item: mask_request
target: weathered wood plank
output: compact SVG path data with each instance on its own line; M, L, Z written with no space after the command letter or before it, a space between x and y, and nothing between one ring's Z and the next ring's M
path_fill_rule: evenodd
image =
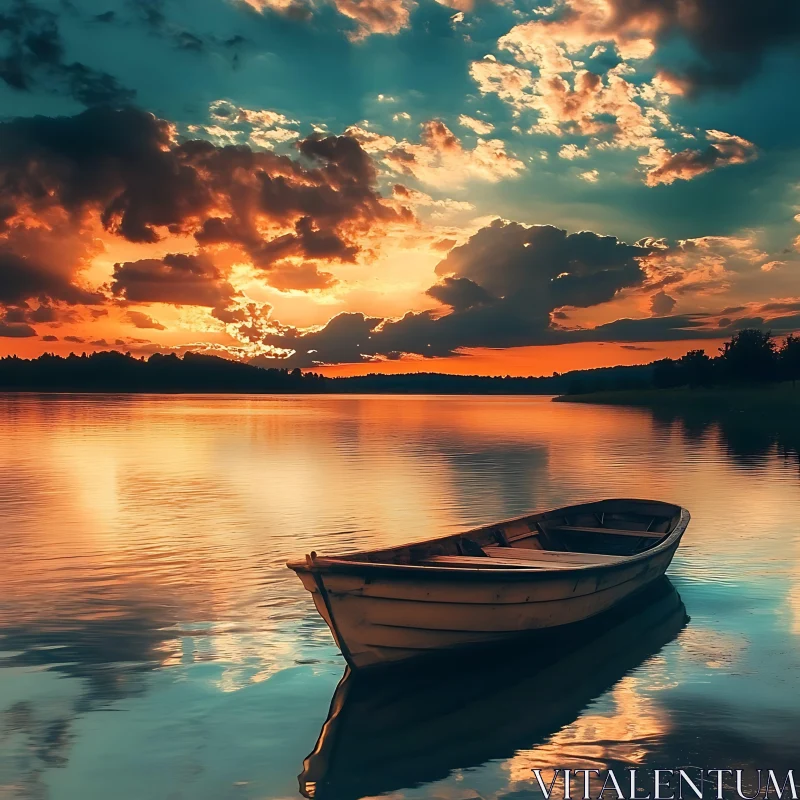
M531 602L511 607L501 604L470 606L468 615L461 604L433 604L422 602L400 605L390 600L377 600L358 596L331 594L333 615L342 620L341 631L344 639L348 641L353 662L357 668L413 657L413 652L446 650L473 643L495 641L524 632L554 627L584 619L607 609L659 574L655 573L634 585L628 584L601 589L590 595L566 598L560 601L540 602L531 597Z
M546 530L554 532L598 534L644 538L660 539L666 537L665 533L640 530L617 529L602 527L574 526L559 525L547 525Z
M446 556L432 556L419 563L428 565L439 566L468 567L472 569L496 569L519 568L550 569L568 569L581 565L574 563L559 563L549 559L541 559L526 556L521 559L498 559L486 557Z
M608 564L623 560L625 556L545 550L532 551L521 548L503 547L484 547L484 553L492 558L505 560L544 562L552 564L566 564L578 566L585 565Z
M472 556L456 556L439 555L427 557L417 563L424 565L437 566L447 566L492 569L504 569L519 566L513 563L505 562L499 562L488 557ZM530 566L527 564L523 564L522 567Z

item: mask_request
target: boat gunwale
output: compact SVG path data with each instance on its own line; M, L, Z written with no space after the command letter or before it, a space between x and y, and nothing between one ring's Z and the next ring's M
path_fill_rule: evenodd
M550 513L611 502L626 502L673 507L678 513L678 520L673 529L657 544L637 554L622 557L619 561L607 564L578 565L553 569L515 566L506 568L494 566L490 568L428 565L418 564L399 564L359 561L334 557L317 556L309 561L294 561L286 563L288 567L297 573L326 573L349 574L369 578L383 576L396 579L417 579L425 577L474 581L519 580L557 580L576 575L582 576L597 573L609 573L648 561L678 544L690 521L690 514L687 509L676 504L661 501L627 498L608 498L558 508L543 512L536 512L479 526L452 536L465 536L472 533ZM397 546L406 547L422 545L451 537L445 536Z

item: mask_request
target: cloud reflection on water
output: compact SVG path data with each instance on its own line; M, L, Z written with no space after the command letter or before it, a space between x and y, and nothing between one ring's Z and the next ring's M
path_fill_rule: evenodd
M654 413L644 410L551 404L544 398L419 397L47 397L0 395L0 561L5 569L0 611L0 784L28 797L85 798L100 787L124 800L189 791L196 798L236 795L265 799L293 796L298 765L313 744L343 665L326 629L283 561L311 549L333 551L431 536L502 517L591 497L652 495L689 507L694 519L669 573L693 619L685 633L626 677L616 676L588 706L536 741L522 739L493 761L436 777L435 792L480 791L485 797L532 791L523 778L534 760L580 757L650 764L677 757L695 763L758 754L781 761L797 755L790 732L800 718L792 687L800 670L797 642L800 491L795 430L777 421ZM397 789L409 798L428 797L433 788Z

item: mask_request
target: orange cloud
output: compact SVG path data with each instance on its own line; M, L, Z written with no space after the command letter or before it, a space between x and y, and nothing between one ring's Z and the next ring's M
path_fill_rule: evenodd
M557 19L540 19L517 25L501 41L501 46L515 53L519 60L534 63L544 71L551 73L573 71L572 56L588 46L604 42L611 43L624 60L648 58L655 49L654 37L662 25L657 9L651 9L631 17L621 25L613 3L608 0L569 0L566 4L569 12Z
M22 119L0 125L0 170L0 185L6 187L5 227L0 234L0 304L18 305L39 297L67 303L103 303L105 295L81 283L81 275L106 246L97 236L160 249L165 241L193 239L201 249L193 254L163 251L157 256L117 263L110 287L115 295L133 303L161 302L213 306L227 303L235 293L228 280L233 263L225 251L237 251L261 270L277 269L276 281L299 288L305 278L315 288L333 281L310 263L352 262L360 252L365 236L384 225L414 225L414 214L395 197L389 201L377 191L374 162L352 137L314 135L297 144L305 162L247 148L220 148L207 141L176 141L172 125L133 108L119 111L98 107L75 117ZM235 111L251 120L259 113L267 124L276 120L272 112Z
M677 180L688 180L707 173L717 168L737 164L744 164L757 158L757 149L752 143L740 137L711 129L707 133L710 143L704 150L688 149L674 154L664 151L659 164L648 172L646 181L648 185L670 184Z
M534 91L537 86L533 76L529 70L513 65L499 62L494 55L487 55L482 60L473 62L470 66L470 75L477 84L482 94L496 94L499 98L519 111L526 108L532 108L534 103Z
M355 28L347 34L352 41L359 41L375 34L394 35L409 27L411 14L417 7L417 0L239 0L259 12L272 11L294 19L311 19L319 7L326 4L334 7L338 13L356 23ZM463 13L474 10L474 0L437 0L440 4Z
M745 163L757 157L756 146L740 137L714 130L705 132L708 147L672 153L665 143L665 135L677 133L693 138L672 121L668 112L670 97L688 91L688 78L661 71L649 80L632 80L633 63L651 57L657 39L667 30L686 21L671 3L642 2L635 4L625 0L565 0L562 14L553 18L540 18L516 26L498 41L498 48L512 56L517 64L502 64L491 54L471 65L470 72L482 94L495 94L514 109L516 117L533 110L538 116L529 131L561 136L565 133L587 136L591 147L641 150L638 160L644 171L645 184L652 186L691 179L722 166ZM585 67L586 49L594 46L590 59L612 46L622 61L609 70ZM695 6L699 13L705 13L707 0L689 0L686 6ZM568 154L582 152L577 149L562 151Z
M463 114L459 118L459 124L471 130L478 135L483 136L490 134L494 129L494 125L486 121L477 119Z
M355 126L347 129L346 133L354 137L368 152L376 154L392 172L412 177L424 183L453 187L462 185L468 179L492 182L515 177L525 168L523 162L507 152L504 143L498 139L486 140L479 138L474 148L465 148L452 131L440 120L431 120L422 124L419 143L401 141Z
M358 40L374 34L396 34L408 26L411 11L416 7L416 3L411 0L334 0L334 4L339 13L357 22L357 27L351 38Z

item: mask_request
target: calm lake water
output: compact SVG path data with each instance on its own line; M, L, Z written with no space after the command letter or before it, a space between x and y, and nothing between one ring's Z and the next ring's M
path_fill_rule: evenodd
M652 497L685 505L693 519L668 575L681 600L663 590L660 611L643 613L609 633L599 632L583 650L505 655L496 670L476 670L464 659L453 674L415 688L379 687L343 699L350 715L336 731L338 753L359 755L368 725L369 755L337 797L387 794L396 800L538 797L532 767L800 767L800 479L796 443L760 420L671 419L643 410L551 403L545 398L405 397L0 396L0 797L66 800L281 799L299 797L297 777L320 732L345 664L297 578L283 564L313 549L326 553L426 538L533 510L607 496Z

